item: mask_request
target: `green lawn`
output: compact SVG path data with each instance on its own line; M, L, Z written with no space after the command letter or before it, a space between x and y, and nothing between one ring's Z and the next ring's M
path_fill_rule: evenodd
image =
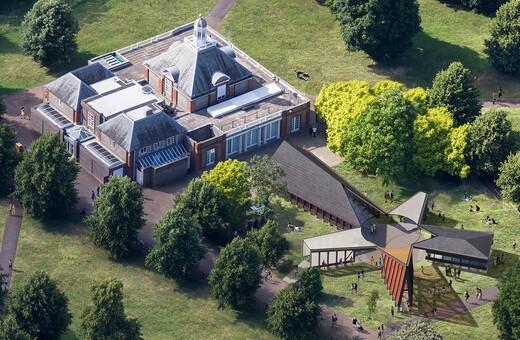
M27 0L12 2L0 3L0 74L0 95L5 95L46 82L61 74L78 67L86 65L88 59L107 52L124 47L159 34L196 19L199 12L207 13L217 0L202 0L198 1L186 0L145 0L141 1L133 0L71 0L73 11L80 24L80 31L77 37L79 48L71 63L63 66L58 70L51 72L41 67L30 58L24 55L19 46L20 40L20 23L26 11L30 8L33 1Z
M314 0L240 0L233 8L223 22L222 30L236 45L268 68L310 95L317 95L322 85L337 81L357 79L367 80L373 83L382 79L391 79L404 83L407 87L430 86L435 73L453 61L461 61L474 72L484 100L488 98L502 86L505 99L520 98L520 84L517 78L506 76L494 71L486 60L483 43L488 34L489 17L451 8L447 5L438 1L428 0L419 0L423 30L413 40L414 45L395 61L389 64L377 64L361 52L347 52L340 36L339 26L327 7L321 6ZM302 70L310 74L311 78L306 82L297 79L294 70Z
M457 315L446 320L435 323L434 328L442 334L443 334L445 339L483 339L490 340L498 338L498 332L492 318L491 304L486 304L486 305L473 309L470 314L469 312Z
M133 317L138 317L142 324L142 332L145 339L236 339L240 338L257 339L268 339L272 338L266 330L263 313L253 311L241 313L226 309L218 312L216 302L209 297L208 285L201 281L191 281L180 284L167 280L154 272L144 268L142 258L137 258L124 262L118 262L109 260L105 251L94 248L83 226L61 221L44 225L29 218L25 218L22 228L16 262L16 271L13 284L16 285L22 277L37 269L47 271L69 298L69 307L73 315L73 322L65 339L77 339L81 312L88 303L88 294L90 286L94 283L110 277L119 278L124 284L124 301L127 314Z

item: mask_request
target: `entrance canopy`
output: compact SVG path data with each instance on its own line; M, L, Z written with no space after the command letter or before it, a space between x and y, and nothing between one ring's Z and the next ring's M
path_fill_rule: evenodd
M427 194L423 192L417 192L416 194L390 212L388 213L391 215L396 215L403 216L408 218L417 224L421 223L426 209L427 201Z

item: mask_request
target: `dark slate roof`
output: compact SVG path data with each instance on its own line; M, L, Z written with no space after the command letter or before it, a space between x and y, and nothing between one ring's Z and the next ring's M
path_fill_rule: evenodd
M113 73L97 62L95 62L70 72L55 80L46 85L45 87L68 106L73 108L74 110L79 111L81 107L81 100L91 97L98 94L90 85L103 80L114 76Z
M445 227L426 225L420 225L420 227L436 236L429 239L415 243L414 246L421 249L430 250L433 252L440 252L469 257L479 259L488 260L493 240L494 233L462 229L456 229Z
M271 158L281 164L287 176L282 179L287 182L288 191L293 194L342 219L350 223L355 226L360 226L365 221L365 217L358 216L357 209L354 205L358 203L353 200L364 203L373 210L382 214L386 214L383 210L370 200L362 193L338 175L330 168L323 163L316 157L308 151L284 141Z
M252 73L225 52L215 46L204 49L198 52L191 47L183 43L174 43L166 52L145 62L149 67L153 69L159 74L173 66L177 67L179 71L178 84L179 89L192 98L194 98L212 91L216 88L212 83L212 78L216 72L220 72L226 75L230 78L229 83L231 84L251 77Z
M131 119L124 113L99 125L99 129L118 144L130 152L136 151L143 147L152 145L157 142L168 138L183 132L183 128L163 111L161 111L135 121Z

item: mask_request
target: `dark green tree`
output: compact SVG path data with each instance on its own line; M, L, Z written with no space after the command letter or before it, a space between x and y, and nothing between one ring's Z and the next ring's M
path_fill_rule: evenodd
M259 229L251 231L248 235L254 243L262 255L262 261L264 265L271 266L275 266L285 251L288 247L288 242L278 230L276 222L272 220L268 220L266 224Z
M21 25L21 45L26 54L30 55L34 60L45 66L53 66L60 63L68 62L77 49L77 45L75 36L79 30L79 26L68 3L62 0L38 0L24 18Z
M182 205L186 210L187 208L197 220L202 229L202 233L207 236L213 234L222 228L223 220L226 214L226 209L225 200L222 191L212 182L205 178L197 178L192 180L182 194L175 196L175 205L178 206Z
M500 188L502 197L507 200L520 206L520 150L514 154L509 155L505 162L500 166L499 171L499 176L496 183Z
M362 50L375 60L391 59L403 52L412 45L412 37L421 30L420 25L419 6L417 0L345 0L335 2L333 8L340 23L342 36L349 50Z
M413 320L413 319L404 322L398 330L394 332L389 335L388 340L408 340L412 339L417 340L444 340L443 336L434 329L431 325L430 321L422 319Z
M375 312L377 305L377 301L381 299L380 298L378 291L374 289L374 290L371 291L368 298L366 302L369 314L368 318L371 319L371 315Z
M216 299L220 309L228 306L234 309L240 308L252 300L261 282L261 275L260 271L261 263L261 254L253 243L248 239L242 239L237 237L222 250L220 255L215 262L215 265L210 274L209 279L212 297Z
M176 206L172 211L168 211L159 221L155 227L153 235L157 243L146 257L146 265L154 268L168 278L173 279L179 277L184 277L197 267L199 262L204 256L204 250L201 244L201 229L197 222L189 210L185 209L181 206Z
M16 137L16 133L12 126L7 124L0 123L0 164L2 164L2 168L0 172L0 184L4 183L5 181L14 178L15 168L23 156L15 150L15 145L17 141Z
M312 335L319 327L321 308L316 301L309 297L304 288L296 284L289 284L288 286L276 294L269 305L267 321L270 332L283 339L301 339Z
M409 163L414 152L413 133L413 124L419 109L409 99L405 98L399 89L392 88L385 91L367 104L365 110L350 124L349 131L346 135L344 153L345 160L361 171L382 176L385 182L397 179L410 171Z
M0 121L1 121L3 117L6 112L6 107L5 105L2 97L0 97Z
M139 231L145 224L143 207L144 201L142 194L136 183L128 177L111 176L107 184L101 186L100 197L95 200L93 213L85 219L86 222L90 229L90 233L95 246L104 248L108 250L115 260L128 255L134 247L137 240Z
M480 13L489 14L494 14L498 8L508 1L506 0L460 0L461 4L469 9L474 10Z
M490 63L497 69L505 73L516 75L520 74L520 0L511 0L496 10L496 17L492 20L490 30L491 39L485 39L486 52Z
M42 271L37 271L23 278L21 282L14 286L10 292L7 307L8 314L12 315L21 330L27 333L31 338L46 339L58 339L67 329L71 322L72 317L68 309L68 300L64 293L59 289L56 282L50 278L48 274Z
M499 330L501 339L507 339L516 340L520 339L520 320L518 316L520 315L520 261L516 261L516 263L508 268L501 277L498 284L499 292L492 306L493 320Z
M76 205L78 198L74 183L79 172L79 167L71 158L65 149L65 145L60 139L59 134L45 134L32 143L31 148L24 153L22 159L15 172L16 191L12 194L22 204L29 214L37 218L48 218L67 214Z
M285 195L287 191L287 184L280 179L286 175L280 164L272 160L266 155L262 157L255 155L250 160L249 165L246 169L246 174L249 180L251 188L252 188L255 194L255 204L259 206L263 205L268 206L270 197L277 194Z
M13 315L9 314L3 317L0 321L0 340L29 340L31 339L27 333L23 331L17 323Z
M314 267L312 267L304 270L301 275L299 280L295 283L300 286L301 286L306 293L311 299L315 301L319 301L323 288L322 281L321 283L320 273L318 269Z
M123 302L123 286L122 282L116 279L109 279L100 283L93 285L90 290L91 305L86 307L81 316L81 324L80 326L82 339L89 339L93 340L102 339L106 339L137 340L142 339L140 329L140 322L136 319L128 318L125 313Z
M476 176L485 173L497 178L500 165L507 157L512 150L513 146L513 132L511 122L508 120L506 111L493 109L488 112L483 113L475 119L469 130L466 151L466 158L473 172Z
M475 78L468 69L467 69L459 62L452 62L446 70L439 71L435 77L432 84L432 88L428 89L429 103L430 107L446 107L453 115L457 126L467 123L471 123L480 113L482 106L480 99L480 94L475 82Z

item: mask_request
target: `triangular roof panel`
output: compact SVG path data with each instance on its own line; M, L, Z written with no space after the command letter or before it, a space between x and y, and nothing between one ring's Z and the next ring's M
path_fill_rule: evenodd
M397 215L406 217L410 219L417 224L421 223L424 212L426 208L427 200L427 194L423 192L417 192L416 194L400 205L393 210L388 213L391 215Z

